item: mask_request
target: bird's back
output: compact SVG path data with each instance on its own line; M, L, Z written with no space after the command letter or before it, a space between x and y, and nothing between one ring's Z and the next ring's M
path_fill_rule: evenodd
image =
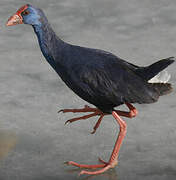
M112 54L105 51L100 50L81 47L77 46L69 45L65 50L63 60L58 62L58 70L60 75L64 82L78 95L83 99L93 104L99 108L104 111L109 111L113 109L113 107L117 106L126 102L133 103L151 103L157 101L159 96L155 89L148 82L143 79L137 74L135 72L138 67L123 60ZM60 64L62 61L62 70Z

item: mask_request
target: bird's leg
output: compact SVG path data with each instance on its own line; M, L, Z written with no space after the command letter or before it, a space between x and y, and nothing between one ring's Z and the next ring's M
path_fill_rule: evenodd
M123 116L126 117L131 118L135 117L138 113L137 109L131 104L129 103L125 103L129 109L130 111L129 112L117 110L115 110L115 113L116 111L119 116Z
M103 118L106 114L102 114L102 116L101 114L97 122L94 127L92 132L90 133L93 134L94 134L98 128Z
M109 115L105 113L104 113L98 109L96 108L92 108L87 105L84 106L86 107L79 109L63 109L57 112L61 112L65 113L70 112L74 113L89 112L94 112L91 114L83 116L70 119L65 122L65 124L74 122L80 120L84 120L90 118L94 116L100 116L91 133L92 134L94 134L98 128L102 120L105 115ZM117 115L122 116L132 118L136 116L138 112L137 112L136 108L129 103L125 103L129 109L130 110L129 112L117 110L114 110L119 114Z
M85 171L83 170L79 173L82 174L90 174L88 175L98 174L102 173L111 168L113 168L117 165L118 161L117 161L121 145L126 134L127 129L126 131L127 126L125 122L126 121L123 121L117 113L118 112L114 111L112 113L113 116L116 120L120 127L120 131L117 138L114 148L108 163L104 164L105 163L105 162L101 160L99 161L104 162L103 164L105 165L102 169L95 171Z
M95 108L91 108L87 105L85 105L84 108L78 109L62 109L58 111L58 113L62 112L65 113L70 112L74 113L87 112L95 112L99 109Z
M100 116L97 122L94 127L92 132L90 133L93 134L94 134L99 126L103 117L108 114L103 113L103 112L96 108L90 108L89 106L85 105L85 107L80 109L63 109L57 112L61 112L65 113L70 112L76 113L85 112L83 113L88 112L93 112L93 113L79 117L73 118L66 121L65 124L74 122L80 120L84 120L94 116Z
M129 103L125 103L129 109L130 111L129 112L117 110L115 110L119 116L122 116L131 118L135 117L138 113L137 109L131 104ZM90 133L93 134L96 132L96 130L99 126L102 120L105 115L109 115L110 114L105 114L105 113L101 115L93 129L95 129Z
M80 172L80 176L82 174L90 174L88 175L100 174L111 168L113 168L117 165L118 161L117 161L119 153L120 148L123 140L126 134L126 125L125 121L122 120L116 111L113 111L112 114L113 116L116 120L120 127L120 131L117 138L113 151L109 160L109 162L104 162L104 161L100 159L101 164L93 165L91 165L79 164L72 161L67 162L68 165L71 165L76 166L82 168L101 168L100 170L94 171L87 171L83 170Z
M65 122L65 124L74 122L78 120L84 120L89 118L95 116L102 114L102 113L99 109L95 108L91 108L87 105L85 105L84 108L78 109L63 109L59 111L58 112L58 113L61 112L65 113L70 112L75 113L79 113L84 112L82 113L89 112L94 112L91 114L75 118L70 119Z
M75 118L70 119L65 122L65 124L74 122L80 120L84 120L94 116L100 115L96 113L96 112L88 115L87 115Z

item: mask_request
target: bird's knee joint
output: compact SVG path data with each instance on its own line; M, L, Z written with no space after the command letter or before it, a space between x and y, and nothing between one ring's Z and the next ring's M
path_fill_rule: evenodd
M130 118L133 118L137 116L138 112L136 109L134 109L130 111Z
M127 127L125 126L123 127L121 127L120 130L121 135L125 136L127 131Z
M124 120L123 124L120 125L120 131L125 132L126 132L127 128L127 125L125 121Z

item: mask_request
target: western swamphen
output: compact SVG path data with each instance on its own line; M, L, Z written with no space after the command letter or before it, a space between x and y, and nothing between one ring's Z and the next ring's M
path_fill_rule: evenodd
M170 93L172 90L171 84L167 83L170 76L165 72L163 76L165 80L163 81L156 81L159 72L166 68L169 65L174 62L173 57L161 60L147 67L140 67L127 62L112 54L106 51L82 47L69 44L60 39L55 33L51 27L43 11L31 5L27 4L19 9L14 15L10 17L6 25L11 26L18 24L29 24L33 27L38 39L41 50L45 58L69 88L73 91L80 97L86 101L96 106L96 108L92 108L87 106L81 109L63 109L62 112L91 112L91 114L76 118L70 119L65 123L89 118L95 116L99 116L99 118L92 133L94 133L99 126L102 119L105 115L112 114L112 115L120 126L120 130L111 156L108 162L99 159L101 163L96 165L79 164L72 161L67 162L67 164L85 168L101 168L100 170L92 171L86 171L82 170L80 174L98 174L116 166L120 148L121 145L126 133L126 123L122 120L120 116L123 116L131 118L137 116L137 111L131 103L137 103L141 104L146 103L153 103L157 101L160 96ZM129 108L129 112L115 110L114 107L124 104Z

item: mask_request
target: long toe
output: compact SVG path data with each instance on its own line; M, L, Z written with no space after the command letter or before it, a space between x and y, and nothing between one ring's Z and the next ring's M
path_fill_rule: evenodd
M84 108L76 109L62 109L57 112L60 113L61 112L66 113L70 112L75 113L79 113L84 112L82 113L87 112L97 112L98 114L102 113L99 109L95 108L92 108L87 105L85 105Z
M65 164L75 166L81 168L94 169L98 168L102 168L106 166L107 165L103 163L103 164L90 165L84 164L79 164L73 161L67 161L69 162L65 162Z
M85 174L90 175L94 175L101 174L108 170L108 169L112 168L110 164L106 165L104 165L106 166L102 168L102 169L94 171L87 171L83 170L78 174L80 175Z
M93 171L89 171L83 170L78 174L80 175L84 174L93 175L104 173L106 171L111 168L114 168L117 164L117 160L110 162L106 162L99 158L99 160L101 163L102 164L91 165L83 164L79 164L73 161L64 162L66 163L64 164L75 166L81 168L91 169L95 169L100 168L99 170Z
M78 174L80 175L84 174L93 175L101 174L108 170L108 169L113 168L118 164L118 161L116 160L113 161L108 163L99 158L99 161L104 164L104 168L103 166L100 170L92 171L87 171L83 170Z

